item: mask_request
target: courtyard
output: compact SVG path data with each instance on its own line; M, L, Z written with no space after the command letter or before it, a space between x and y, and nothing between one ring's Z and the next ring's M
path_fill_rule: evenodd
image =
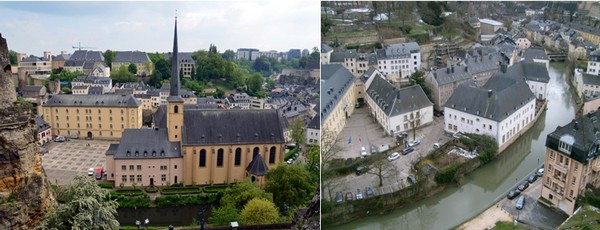
M88 168L94 168L105 165L105 153L109 146L113 142L98 140L88 140L72 139L65 142L51 142L44 146L49 151L43 155L42 164L50 183L62 185L68 184L78 175L87 175Z

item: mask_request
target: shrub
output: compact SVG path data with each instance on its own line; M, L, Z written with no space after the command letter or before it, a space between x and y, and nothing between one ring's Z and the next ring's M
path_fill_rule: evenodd
M158 192L159 188L155 186L151 186L153 187L146 187L145 190L147 193L154 193Z
M456 178L455 177L457 170L458 172L459 166L458 164L453 164L439 171L435 176L435 178L434 178L437 183L447 183L452 181Z
M222 194L220 193L216 193L214 194L208 194L186 195L182 195L178 194L174 195L166 195L157 197L155 201L157 206L178 206L189 205L210 204L216 202L221 198Z
M206 193L212 193L223 192L228 188L232 186L230 185L211 185L203 187L203 191Z
M144 193L141 189L137 188L139 189L119 189L115 191L115 194L118 196L124 195L127 196L132 196L130 195L136 196L143 195Z
M149 207L150 205L150 200L149 196L144 194L145 195L131 197L127 196L118 196L116 200L119 204L119 207Z

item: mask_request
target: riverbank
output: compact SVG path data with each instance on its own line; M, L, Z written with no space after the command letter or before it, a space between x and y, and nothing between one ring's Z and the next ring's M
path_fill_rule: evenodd
M499 204L501 202L499 201L477 216L453 229L462 230L466 230L477 229L475 230L484 229L492 229L498 221L510 222L514 219L508 212L502 209Z

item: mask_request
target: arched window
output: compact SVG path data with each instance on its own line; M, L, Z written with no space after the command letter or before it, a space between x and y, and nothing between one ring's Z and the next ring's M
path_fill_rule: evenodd
M219 167L223 166L223 159L224 151L221 147L217 152L217 166Z
M260 150L259 147L255 147L253 150L253 159L254 161L254 157L255 157L260 154Z
M271 164L275 163L276 155L276 147L274 146L270 148L269 159L269 163Z
M178 105L175 105L174 108L174 113L178 113Z
M199 163L199 167L205 167L206 165L206 151L207 150L204 149L200 150Z
M241 162L241 158L242 150L241 148L237 148L235 152L235 162L234 160L235 166L240 166Z

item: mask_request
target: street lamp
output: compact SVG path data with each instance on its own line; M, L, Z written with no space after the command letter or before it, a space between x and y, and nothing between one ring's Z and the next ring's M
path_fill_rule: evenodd
M147 217L144 221L144 225L146 230L147 230L147 226L149 223L150 222L148 218Z
M204 219L204 215L205 209L201 209L198 213L199 217L200 230L204 230L204 226L205 222Z
M136 225L138 230L140 229L141 222L138 220L136 220L135 222L135 226Z

